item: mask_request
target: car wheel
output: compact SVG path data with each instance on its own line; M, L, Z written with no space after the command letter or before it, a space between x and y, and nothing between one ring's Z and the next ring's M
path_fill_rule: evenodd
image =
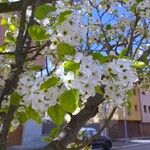
M103 150L110 150L111 148L111 143L109 142L105 142L103 146Z

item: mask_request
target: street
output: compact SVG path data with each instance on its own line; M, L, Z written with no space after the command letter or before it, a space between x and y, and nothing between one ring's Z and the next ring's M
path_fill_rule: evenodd
M124 140L121 140L113 141L113 148L112 146L111 150L150 150L150 139L148 138L143 138L139 139L132 139L128 140L128 144L126 144ZM103 150L99 148L100 149L93 149L96 150Z
M112 146L111 150L150 150L150 138L141 138L139 139L132 139L128 140L128 144L125 143L125 140L119 140L113 141L113 148ZM36 147L32 148L29 148L28 146L28 148L24 146L12 146L14 147L10 147L6 150L32 150ZM99 148L100 149L92 149L95 150L103 150Z
M117 148L112 148L112 150L150 150L150 142L149 144L145 143L147 144L142 143L144 144L136 144L125 146L121 146Z
M150 150L150 140L148 139L144 139L140 138L142 139L133 139L128 141L128 145L126 145L123 141L124 144L120 144L123 142L115 142L113 144L112 150Z

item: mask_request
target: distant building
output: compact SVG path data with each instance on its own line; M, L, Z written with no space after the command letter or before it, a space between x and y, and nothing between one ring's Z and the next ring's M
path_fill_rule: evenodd
M109 129L109 135L114 138L124 138L125 136L125 121L126 119L127 129L127 133L128 137L137 137L141 136L140 129L141 117L141 113L140 100L138 87L133 90L133 97L131 99L131 108L129 111L126 107L126 109L120 109L114 114L112 126Z
M111 122L109 126L106 130L105 128L105 134L108 135L113 138L125 138L125 122L126 120L127 128L127 136L130 137L139 137L150 136L150 93L145 93L141 91L137 88L136 87L133 91L133 96L131 99L131 108L130 110L121 108L117 110L113 117ZM96 116L90 120L89 126L92 126L98 129L100 126L101 121L98 116Z
M140 103L141 111L141 122L140 127L142 137L143 136L150 136L150 93L146 93L141 91L139 91L140 102L141 104Z

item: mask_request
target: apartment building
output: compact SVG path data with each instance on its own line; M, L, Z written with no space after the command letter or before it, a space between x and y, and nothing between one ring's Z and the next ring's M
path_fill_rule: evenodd
M141 91L139 91L140 102L141 114L141 122L140 127L142 137L143 136L150 136L150 93L146 93Z
M133 90L133 97L131 99L131 109L125 108L124 109L122 108L118 109L118 110L114 115L112 122L112 124L109 128L109 135L114 138L124 138L125 136L125 122L127 126L127 131L128 137L137 137L141 136L140 129L141 117L141 113L140 100L138 87Z

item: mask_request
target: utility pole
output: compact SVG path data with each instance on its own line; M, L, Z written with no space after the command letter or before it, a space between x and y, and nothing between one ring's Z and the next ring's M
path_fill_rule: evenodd
M124 120L124 124L125 138L125 143L128 144L128 135L127 126L126 113L126 107L123 108L124 112L123 110Z

